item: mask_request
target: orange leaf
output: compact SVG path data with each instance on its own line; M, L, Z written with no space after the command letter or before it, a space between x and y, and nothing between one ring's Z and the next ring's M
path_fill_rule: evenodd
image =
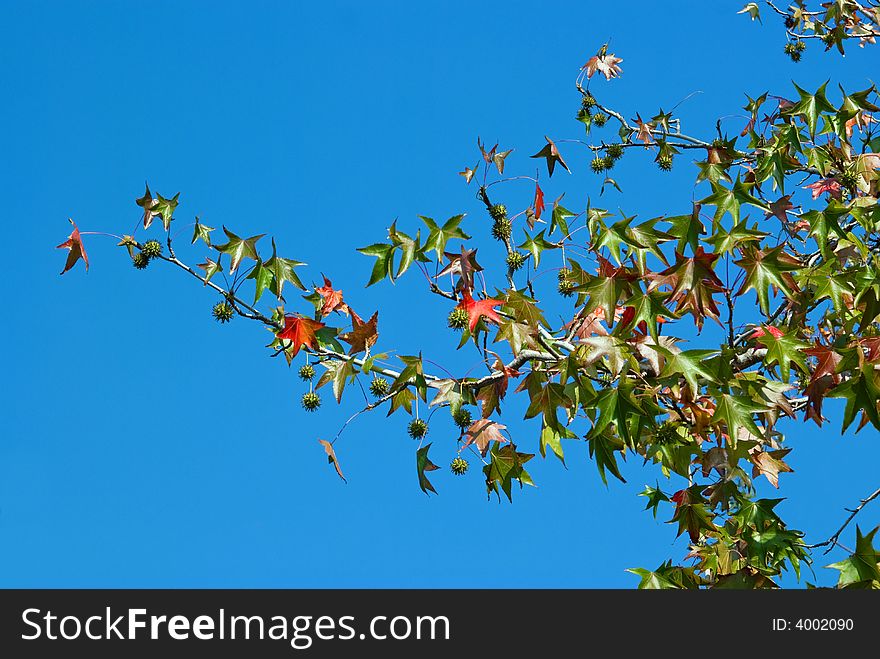
M277 338L291 341L293 345L289 352L291 357L295 357L303 346L312 350L317 342L316 332L325 326L324 324L307 318L296 316L285 316L284 320L285 324L284 329L277 333Z
M499 324L501 320L493 308L502 304L503 300L494 299L490 298L477 301L473 300L469 290L465 289L462 295L462 300L456 308L464 309L468 314L469 320L469 328L472 334L481 317L485 318Z

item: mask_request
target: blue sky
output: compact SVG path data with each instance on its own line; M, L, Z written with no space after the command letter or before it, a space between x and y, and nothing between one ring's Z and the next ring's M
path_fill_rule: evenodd
M638 580L623 570L683 557L665 510L655 522L636 493L657 474L632 462L624 468L628 483L603 485L583 443L569 443L566 470L553 458L531 462L538 487L518 494L513 505L487 500L479 469L455 480L446 469L431 476L441 496L425 497L419 490L404 416L364 415L336 444L349 484L337 480L316 440L330 437L361 402L356 392L341 409L327 403L313 416L298 408L302 385L284 363L267 358L267 332L241 319L221 328L209 316L215 297L179 272L157 267L138 273L109 238L86 237L92 268L58 276L65 256L53 248L69 233L68 216L84 231L130 232L145 179L166 197L181 190L180 228L198 214L211 226L274 234L282 255L308 262L306 282L327 274L362 316L380 307L380 347L424 355L450 369L468 369L473 355L454 352L455 339L444 326L449 304L428 296L416 271L397 284L364 288L371 261L353 250L381 239L392 219L414 231L419 213L441 219L468 211L466 230L478 236L487 221L457 171L477 160L476 137L516 150L507 162L511 172L533 174L542 136L581 138L573 81L581 64L606 40L624 61L621 80L595 82L598 95L628 114L648 116L697 92L678 108L690 133L709 134L720 115L732 134L742 127L743 92L792 95L791 79L812 90L829 77L850 89L867 88L872 53L855 49L844 59L808 51L801 65L790 64L782 52L781 25L768 15L763 28L736 14L741 2L681 2L669 13L610 3L446 3L431 8L399 3L32 3L9 6L2 52L2 142L7 275L0 281L6 306L2 337L5 386L0 464L0 585L35 587L633 587ZM877 432L839 437L840 401L828 401L830 423L822 429L801 423L787 425L795 473L782 475L783 517L815 542L834 531L847 507L876 486ZM566 205L600 204L644 217L687 212L696 192L684 159L664 178L642 154L625 157L616 175L624 191L600 193L583 154L567 156L575 175L558 174L544 187L549 200L567 190ZM519 421L522 402L508 402L506 421L522 449L537 450L537 427ZM450 424L432 427L432 459L445 466L455 453ZM511 187L502 194L509 205L527 205L530 189ZM865 511L863 527L878 523L877 511ZM180 256L198 260L205 252L186 248ZM753 298L739 302L747 320ZM817 568L822 584L834 574Z

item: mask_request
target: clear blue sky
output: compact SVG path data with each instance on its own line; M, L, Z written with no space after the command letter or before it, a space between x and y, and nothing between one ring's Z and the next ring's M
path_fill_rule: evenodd
M861 90L876 64L876 52L853 50L845 60L808 51L800 66L784 58L780 24L768 15L764 29L735 14L741 2L680 2L672 13L610 3L447 3L431 8L389 2L307 3L19 3L7 5L0 72L4 230L3 419L0 447L0 586L307 587L414 586L632 587L638 580L623 569L681 559L685 548L663 516L655 522L636 493L657 474L632 462L625 467L628 483L603 485L583 443L568 443L568 470L552 457L530 463L538 488L520 492L513 505L487 501L479 469L458 480L445 470L432 475L440 497L419 492L405 417L363 416L337 444L349 484L338 481L315 439L332 436L360 399L307 416L298 406L302 385L283 363L267 358L265 330L241 320L220 327L209 316L215 297L178 272L158 267L137 273L111 239L87 237L92 267L58 277L65 255L53 248L69 233L68 216L84 230L128 232L137 220L144 180L166 197L181 190L180 227L199 214L211 227L225 224L240 234L272 232L283 255L308 262L307 282L327 273L362 316L380 307L381 347L417 352L450 368L468 368L472 355L457 354L445 321L449 304L428 297L416 271L396 286L363 287L372 261L353 250L382 238L393 218L414 231L419 213L442 219L467 210L471 234L486 230L478 203L456 172L476 160L476 136L518 150L507 160L511 172L532 173L543 136L580 138L574 80L580 65L609 37L626 73L612 84L596 80L597 92L630 115L651 115L700 90L679 108L691 132L708 134L718 116L742 114L743 92L793 95L790 78L812 90L827 78ZM840 401L828 401L829 425L787 424L795 473L782 475L783 517L814 541L828 536L849 506L875 486L880 444L874 429L839 438ZM545 188L549 200L568 190L566 201L581 208L587 199L645 217L689 211L693 170L682 162L664 179L645 156L628 155L617 174L624 191L599 194L584 155L568 151L575 175L557 174ZM518 421L521 403L509 402L507 420L522 449L537 450L536 425ZM432 435L434 460L446 466L454 453L451 426L437 423ZM508 204L526 204L529 190L509 188ZM745 120L733 116L724 126L737 133ZM865 512L863 527L878 523L877 510ZM817 568L821 584L834 574ZM740 302L746 320L752 298Z

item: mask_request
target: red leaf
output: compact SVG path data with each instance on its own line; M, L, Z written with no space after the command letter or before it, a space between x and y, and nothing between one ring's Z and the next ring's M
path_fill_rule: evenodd
M749 336L750 339L757 339L767 335L768 333L778 340L785 333L778 328L773 326L761 326L756 328ZM756 345L764 346L760 342Z
M804 350L804 354L817 358L817 364L812 373L811 382L812 382L826 375L831 376L835 384L840 381L840 376L835 373L837 368L843 357L832 348L827 346L822 345L817 341L815 346Z
M333 290L331 281L324 275L324 286L319 288L315 287L315 291L324 299L324 304L321 310L321 316L328 316L332 311L340 311L344 313L348 313L348 307L343 301L343 295L342 290Z
M535 219L541 219L541 216L545 208L544 199L544 194L540 186L536 183L535 197L534 201L535 213Z
M839 200L842 194L840 184L834 177L827 177L809 185L803 187L812 191L812 199L816 199L823 194L827 193L832 197Z
M82 242L80 232L75 222L71 219L68 219L74 228L67 240L56 247L57 249L66 248L69 252L65 266L61 273L62 275L73 267L78 260L82 258L85 264L86 271L88 271L89 263L87 255Z
M462 300L457 306L457 308L463 309L468 313L469 321L469 328L472 334L481 317L499 324L501 320L493 308L502 304L503 300L489 298L483 300L475 301L472 297L469 290L465 289L462 295Z
M317 339L314 333L325 326L324 324L307 318L296 316L285 316L284 320L285 324L284 329L277 334L277 338L291 341L293 345L290 351L290 358L295 357L303 346L312 350L315 347Z

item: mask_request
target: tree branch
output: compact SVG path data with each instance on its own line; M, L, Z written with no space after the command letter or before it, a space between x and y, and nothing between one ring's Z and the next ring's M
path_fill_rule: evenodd
M847 509L850 514L839 529L827 540L823 542L811 545L806 546L811 549L828 546L823 554L828 554L838 543L839 538L842 533L855 516L869 503L880 496L880 487L872 493L860 501L859 505L853 509Z

